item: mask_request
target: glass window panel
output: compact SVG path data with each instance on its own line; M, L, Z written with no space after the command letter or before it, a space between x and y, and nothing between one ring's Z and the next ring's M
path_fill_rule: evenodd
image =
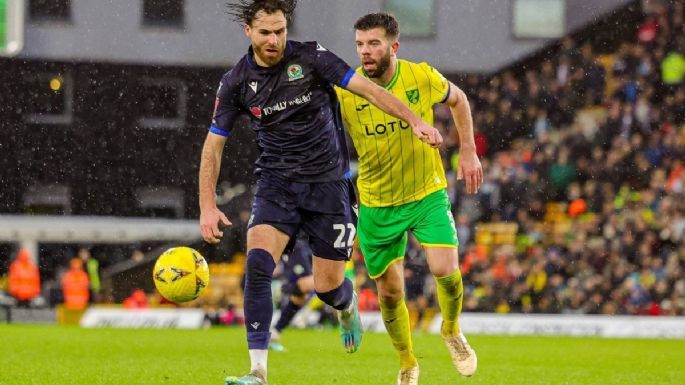
M400 34L404 37L426 37L435 35L435 17L434 6L435 1L431 0L386 0L385 5L385 10L395 16L398 20L400 24Z

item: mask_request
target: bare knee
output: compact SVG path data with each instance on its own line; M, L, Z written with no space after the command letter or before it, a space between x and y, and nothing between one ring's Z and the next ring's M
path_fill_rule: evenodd
M385 305L392 306L400 302L404 295L404 291L401 287L395 286L387 287L382 285L378 285L378 289L379 299L380 302Z
M375 279L378 290L379 300L383 305L392 306L400 302L404 295L404 267L402 261L398 261L388 267L388 268L383 275Z
M432 275L436 277L443 277L451 275L458 269L458 263L454 262L456 263L451 264L447 264L430 268Z
M449 276L458 270L459 266L457 249L445 248L426 248L429 268L432 274L437 277Z
M254 249L262 249L271 254L276 262L278 262L283 251L289 240L289 236L283 232L270 225L256 225L248 230L247 235L247 245L248 251Z
M290 301L294 304L299 306L303 306L307 301L307 297L303 295L291 295L290 297Z
M327 292L333 290L341 285L342 282L343 281L334 276L328 275L316 274L314 277L314 288L316 292Z
M344 276L345 270L345 262L341 261L328 260L314 256L313 259L313 281L314 289L318 292L327 292L335 289L341 285L346 277Z
M314 277L313 275L309 275L298 279L297 284L298 287L301 293L309 293L316 290L315 289Z

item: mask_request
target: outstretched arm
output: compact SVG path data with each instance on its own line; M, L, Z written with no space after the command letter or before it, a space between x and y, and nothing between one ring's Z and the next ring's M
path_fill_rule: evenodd
M457 128L460 149L459 166L458 165L457 179L465 179L467 193L472 194L476 193L483 182L483 172L481 164L476 153L473 124L470 107L467 97L463 91L457 86L450 82L449 86L450 88L448 99L444 102L450 109Z
M437 129L429 125L422 120L405 104L389 92L371 81L360 75L355 73L352 77L347 85L348 90L362 97L382 110L386 113L405 121L412 126L414 134L418 136L422 141L434 147L438 147L443 143L443 138Z
M218 226L219 222L221 222L228 227L231 223L224 214L216 207L216 186L221 164L221 159L224 145L228 138L209 132L203 146L201 158L199 178L199 201L201 213L200 218L200 222L201 230L204 240L210 243L218 243L223 235Z

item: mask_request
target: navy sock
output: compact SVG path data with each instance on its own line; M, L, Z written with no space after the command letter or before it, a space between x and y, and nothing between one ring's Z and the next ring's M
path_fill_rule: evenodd
M253 249L248 252L246 264L246 271L244 297L245 324L247 332L248 349L267 349L270 338L269 330L273 312L271 287L272 275L275 268L275 264L272 255L263 249Z
M337 288L327 292L322 293L317 291L318 297L324 302L332 307L337 310L342 310L347 308L352 300L353 294L353 287L352 283L349 279L345 278L342 284Z
M275 328L279 333L288 326L294 317L297 313L302 307L302 306L296 304L289 300L287 304L281 308L281 314L279 319L276 325L275 324Z

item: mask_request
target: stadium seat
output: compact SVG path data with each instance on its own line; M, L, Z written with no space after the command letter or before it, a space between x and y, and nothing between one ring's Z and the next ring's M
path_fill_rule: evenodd
M29 213L37 214L70 215L72 211L71 197L72 199L71 189L69 186L60 184L34 184L27 189L23 196L23 200L24 210Z
M477 226L475 238L477 244L482 246L505 245L514 245L516 241L516 235L519 227L517 223L499 222L494 223L482 223Z
M616 59L616 54L606 54L604 55L599 55L598 58L599 63L601 64L605 71L606 82L605 87L605 95L611 95L615 88L615 84L613 80L613 69L614 63Z

